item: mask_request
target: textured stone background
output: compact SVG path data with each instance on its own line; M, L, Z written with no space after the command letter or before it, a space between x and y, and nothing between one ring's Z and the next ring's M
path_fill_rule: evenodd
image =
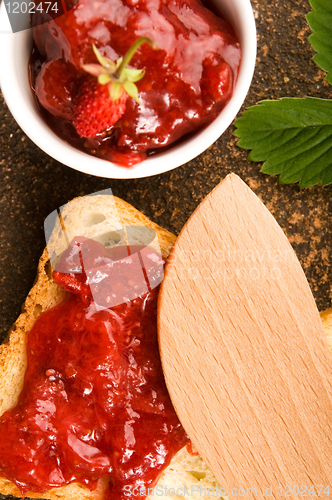
M332 186L324 188L320 186L302 190L296 185L281 186L276 177L269 177L260 173L260 166L248 161L246 152L237 148L232 127L208 150L198 158L171 172L149 178L136 180L112 180L92 177L74 171L50 158L35 146L18 127L2 99L0 105L0 209L1 213L0 222L1 247L0 254L0 338L4 338L6 332L20 312L21 305L33 282L38 259L44 246L43 221L49 213L75 196L89 193L110 187L115 195L122 197L159 224L177 234L197 205L226 174L232 171L240 175L267 205L287 234L304 268L320 309L329 307L331 298L331 270L329 266L329 257L332 253L332 223L330 218ZM311 59L313 52L306 37L311 33L304 16L310 8L308 0L253 0L258 32L258 55L255 75L244 108L262 99L290 96L303 97L307 95L328 98L332 98L332 88L324 80L324 75Z
M4 337L7 331L18 315L24 299L33 283L38 259L45 244L43 230L44 219L49 213L75 196L82 195L111 187L114 194L124 198L156 222L177 234L198 204L226 174L233 171L241 176L266 204L287 234L303 266L320 309L329 308L331 301L331 270L328 257L332 254L331 186L324 188L318 186L301 191L297 185L281 186L276 177L268 177L260 173L259 165L248 162L246 153L236 146L232 127L208 150L198 158L169 173L139 180L113 180L91 177L72 170L51 159L34 145L18 127L2 99L0 105L0 238L0 339ZM307 39L310 32L305 20L305 14L310 9L308 1L296 0L253 0L258 32L258 55L255 75L244 108L262 99L287 96L302 97L307 95L328 98L332 98L332 88L324 80L324 75L311 60L313 54Z

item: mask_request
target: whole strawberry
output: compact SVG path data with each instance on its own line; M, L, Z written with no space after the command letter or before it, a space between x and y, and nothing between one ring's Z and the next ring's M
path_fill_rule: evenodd
M93 45L94 52L100 64L88 64L81 67L90 74L83 80L73 101L74 111L73 123L78 133L81 137L90 138L111 128L121 117L125 110L128 97L134 98L139 104L138 97L138 92L135 82L139 81L145 74L144 70L129 68L127 66L139 46L143 43L148 43L154 48L153 42L149 38L141 37L132 45L123 58L121 57L115 62L101 55L97 48Z
M125 110L128 96L127 92L123 91L118 99L114 100L110 97L109 91L107 86L101 86L96 78L88 75L79 88L74 103L74 114L73 123L78 133L81 137L90 138L112 127L121 117Z

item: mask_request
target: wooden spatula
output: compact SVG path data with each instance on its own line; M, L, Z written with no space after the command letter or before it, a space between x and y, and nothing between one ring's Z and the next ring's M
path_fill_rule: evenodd
M328 486L332 479L332 358L325 339L319 314L304 273L287 238L269 211L238 176L231 174L203 201L184 227L173 248L161 288L158 317L160 350L166 382L173 404L188 435L229 496L247 496L280 498L286 496L328 497Z

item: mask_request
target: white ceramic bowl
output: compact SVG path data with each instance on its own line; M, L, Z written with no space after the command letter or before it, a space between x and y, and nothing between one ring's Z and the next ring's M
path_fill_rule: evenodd
M224 17L232 23L240 40L242 51L242 60L237 82L234 92L231 99L216 119L207 127L189 139L167 151L151 157L131 168L125 168L107 161L93 157L74 148L63 141L47 126L40 115L30 88L27 76L27 69L32 43L32 30L29 29L13 34L11 30L4 3L0 7L0 62L1 74L0 79L1 89L7 104L12 114L19 125L32 141L53 158L66 165L79 171L97 176L109 178L139 178L159 174L175 168L191 160L207 149L229 126L237 114L248 92L254 71L256 55L256 34L255 23L250 0L213 0L214 4Z

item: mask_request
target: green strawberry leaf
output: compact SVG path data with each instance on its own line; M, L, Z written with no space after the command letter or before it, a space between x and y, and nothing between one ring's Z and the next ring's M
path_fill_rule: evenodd
M309 98L300 99L296 98L284 98L276 101L264 101L246 110L240 118L235 121L235 136L239 137L238 146L245 149L251 149L249 160L263 162L262 173L275 175L280 173L280 182L285 184L299 182L301 187L308 187L321 182L323 186L332 183L332 100Z
M121 84L116 82L111 82L109 85L109 92L110 98L114 101L118 100L121 96L122 92L123 92Z
M98 76L98 83L101 85L105 85L112 81L112 79L110 75L104 74L102 74Z
M310 4L314 10L307 15L307 20L314 33L309 36L309 40L312 46L317 53L313 58L318 66L328 73L326 77L327 81L332 84L332 0L310 0Z
M144 77L145 73L145 69L126 68L123 71L123 73L126 79L131 82L136 82L140 80Z
M123 83L122 86L128 95L136 100L136 101L139 105L138 93L138 90L136 86L133 82L127 81Z
M82 65L82 69L92 75L98 77L103 74L104 70L104 68L98 64L85 64L87 65Z
M117 67L115 63L111 60L110 59L103 56L100 53L94 44L92 46L94 54L96 55L97 59L101 66L107 69L112 72L114 72L115 71Z

